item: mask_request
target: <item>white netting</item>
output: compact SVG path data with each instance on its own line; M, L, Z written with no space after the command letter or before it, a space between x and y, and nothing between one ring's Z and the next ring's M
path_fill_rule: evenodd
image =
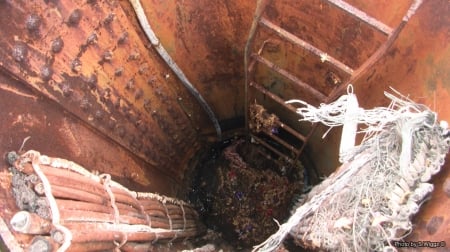
M289 220L280 226L280 230L254 249L260 251L273 251L289 232L304 245L334 251L372 251L395 250L390 241L399 240L408 235L412 227L411 218L419 209L424 199L433 189L433 185L428 183L429 179L441 169L450 145L450 141L446 122L437 123L435 113L423 105L417 104L397 93L398 97L389 93L384 94L392 101L389 107L383 107L366 110L359 108L351 89L348 93L331 104L323 104L317 108L298 100L289 101L289 103L299 103L304 106L296 110L305 121L320 122L331 127L344 125L340 151L340 160L345 163L338 170L309 193L305 203L297 207ZM358 123L366 126L360 131L365 134L360 146L354 146L354 140Z

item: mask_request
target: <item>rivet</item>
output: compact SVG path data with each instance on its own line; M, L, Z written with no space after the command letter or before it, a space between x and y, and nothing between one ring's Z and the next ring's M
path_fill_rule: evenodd
M446 195L446 196L450 198L450 178L447 178L443 184L443 191Z
M91 74L87 80L87 83L90 89L96 89L97 87L98 79L96 74Z
M151 100L147 98L145 98L143 102L144 108L149 108L149 107L151 104Z
M82 99L80 103L80 107L83 111L87 111L89 109L90 105L89 100L85 97L83 98Z
M429 235L431 235L435 234L443 222L444 220L445 219L441 216L433 216L428 222L426 226L427 231Z
M107 51L103 53L102 57L101 62L111 62L113 54L111 51Z
M57 37L57 38L53 40L51 46L51 51L54 53L58 53L62 51L60 50L62 50L64 46L64 42L61 37Z
M325 80L328 85L332 86L336 86L341 84L342 82L341 78L335 73L331 71L328 71L325 76Z
M120 137L122 138L124 137L126 132L123 126L118 126L117 128L117 132Z
M148 65L145 63L146 64L142 64L139 68L138 73L141 75L145 74L146 70L148 69Z
M69 84L67 83L63 83L61 87L61 88L63 95L63 96L68 97L71 95L72 91Z
M120 45L120 44L124 44L126 41L128 37L128 32L124 31L126 32L124 32L120 35L117 43Z
M142 141L136 140L137 141L133 141L132 144L137 150L141 150L143 144Z
M71 70L76 73L78 73L81 69L82 64L79 58L75 58L71 63Z
M147 84L151 85L149 86L154 86L154 85L156 82L156 77L151 77L147 82Z
M23 42L19 41L14 44L12 52L12 56L16 62L24 62L28 55L28 46Z
M128 56L128 60L131 61L138 60L140 57L140 53L138 52L133 52Z
M94 32L90 34L87 39L86 42L89 45L93 45L97 43L98 37L96 33Z
M130 90L134 89L134 79L130 79L127 83L126 82L125 89Z
M41 18L36 14L30 14L26 19L26 26L27 30L31 33L37 32L39 31L39 27L41 24Z
M114 73L114 75L118 77L122 75L124 69L122 68L124 67L120 67L116 69Z
M107 17L103 20L103 24L106 26L110 25L111 23L114 19L115 15L113 13L109 13Z
M143 94L143 90L141 89L137 89L135 93L135 100L140 100L138 99L142 98Z
M40 70L40 76L42 80L46 82L50 80L52 78L53 70L50 65L44 65Z
M100 121L103 119L104 115L104 114L101 110L97 110L94 115L95 118Z
M75 9L70 15L68 19L67 24L70 26L77 26L79 23L81 19L82 15L82 11L79 9Z
M112 120L109 120L108 125L109 129L114 129L116 125L116 121Z

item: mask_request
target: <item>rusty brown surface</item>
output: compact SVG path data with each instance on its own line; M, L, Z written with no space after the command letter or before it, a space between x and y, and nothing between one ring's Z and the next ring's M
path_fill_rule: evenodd
M2 76L0 93L1 115L5 122L0 127L1 151L17 150L25 137L32 135L24 149L37 149L46 154L63 157L111 174L123 183L172 195L182 177L189 158L200 146L199 134L214 134L212 125L201 109L154 52L141 32L127 1L0 1L0 22L2 26L0 40L0 66L2 75L10 75L26 84ZM244 117L244 74L243 51L255 7L255 1L226 1L213 4L209 1L169 1L153 0L143 2L146 13L163 45L210 105L220 120ZM450 121L448 102L450 98L450 37L450 5L445 0L430 0L425 2L402 32L388 54L354 84L361 105L366 108L388 105L382 93L391 86L415 101L423 103L438 112L440 119ZM362 23L323 1L285 1L275 1L265 17L352 67L358 67L387 38L372 28L363 27ZM312 83L325 93L331 92L334 81L344 81L348 76L289 45L272 43L264 56ZM443 191L450 167L448 158L443 172L434 179L436 191L417 218L416 239L428 238L433 240L448 237L448 219L444 213L450 204L450 200ZM330 174L337 165L337 152L340 130L333 130L324 141L322 136L326 129L320 127L311 139L308 152L320 174ZM392 27L396 27L412 1L346 1ZM257 69L261 81L283 99L299 98L315 104L319 101L300 89L285 84L281 77L269 74L261 67ZM291 127L301 132L307 132L310 125L298 126L296 114L283 110L280 106L268 100L267 108L288 122ZM431 236L426 224L430 222L442 223ZM263 35L276 42L279 38L266 30L259 34L261 43ZM4 211L14 206L2 205ZM269 99L261 94L258 99Z
M168 51L193 84L204 97L220 120L235 118L243 115L244 88L243 81L244 74L243 53L255 6L255 1L241 1L237 0L216 2L213 4L208 0L194 1L141 1L153 28L160 39L162 44ZM200 127L209 124L206 120ZM194 115L200 112L194 111Z
M26 83L49 99L55 102L93 128L146 161L148 165L165 173L180 181L183 174L180 170L181 165L195 149L197 133L189 117L189 111L182 104L187 100L185 89L176 90L171 87L177 85L177 81L168 69L153 52L146 47L146 41L140 40L132 24L118 2L93 1L89 3L68 1L49 2L41 1L20 3L13 2L2 2L0 22L11 28L2 30L0 44L4 49L0 54L2 68Z
M392 87L417 102L424 104L438 113L438 120L450 121L450 110L448 106L450 98L450 61L450 14L450 5L448 1L438 0L424 1L422 6L409 22L388 54L355 84L355 90L362 107L387 106L387 100L382 93ZM445 165L441 168L441 172L432 179L435 189L430 199L423 207L415 219L415 227L411 236L407 240L415 240L446 241L450 247L450 218L447 213L450 206L450 197L444 193L450 177L450 164L448 155Z

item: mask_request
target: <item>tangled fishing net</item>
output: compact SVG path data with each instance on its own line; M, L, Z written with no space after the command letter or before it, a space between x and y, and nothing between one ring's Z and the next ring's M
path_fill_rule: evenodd
M369 110L361 109L350 85L348 92L333 103L315 107L299 100L292 100L287 102L303 105L297 111L304 121L319 122L331 127L343 126L343 130L340 148L340 160L343 164L338 170L316 187L297 204L289 220L280 226L279 230L263 243L255 247L254 251L272 251L278 247L289 232L303 246L334 251L397 251L392 242L406 237L412 230L411 218L417 212L429 193L433 190L433 185L427 181L438 172L443 164L450 145L450 140L447 121L437 122L437 115L424 105L418 104L399 94L384 93L392 101L388 107L379 107ZM358 132L365 135L359 146L355 146L355 137ZM358 131L358 125L366 126Z

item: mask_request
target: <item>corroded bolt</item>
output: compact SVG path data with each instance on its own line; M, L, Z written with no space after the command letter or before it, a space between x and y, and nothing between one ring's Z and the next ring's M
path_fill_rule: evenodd
M126 82L125 89L130 90L134 89L134 79L130 79L127 83Z
M131 52L133 53L129 54L128 59L130 61L138 60L140 57L140 53L138 52Z
M87 39L86 42L88 45L92 45L97 43L98 37L96 33L94 32L90 34Z
M89 78L87 80L88 87L91 89L96 89L97 87L98 79L96 74L91 74Z
M38 15L33 13L27 17L25 22L27 30L34 33L39 31L39 28L41 24L41 19Z
M120 137L122 138L124 137L126 133L125 129L121 126L118 126L117 128L117 132Z
M135 93L135 100L138 100L142 98L143 94L143 90L141 89L137 89Z
M124 32L120 35L117 43L120 45L120 44L124 44L126 41L128 37L128 32L124 31L126 32Z
M89 109L90 105L89 100L85 97L81 100L80 104L80 108L84 111L87 111Z
M60 50L62 50L64 46L64 42L61 37L57 37L57 38L53 40L51 46L51 51L54 53L58 53L62 51Z
M50 80L51 79L53 74L53 70L50 65L45 64L47 65L42 66L40 70L40 76L42 80L46 82Z
M122 68L124 67L120 67L116 69L115 70L114 75L118 77L122 75L124 69Z
M100 121L103 119L104 115L104 114L101 110L97 110L94 115L95 118Z
M115 15L113 13L109 13L107 17L103 20L103 24L106 26L110 25L114 19Z
M113 54L111 51L107 51L103 53L102 58L102 62L111 62Z
M18 41L14 44L12 51L12 56L16 62L24 62L28 55L28 47L24 42Z
M112 130L113 129L114 129L116 125L116 121L112 120L109 120L108 124L108 128Z
M427 231L429 235L431 235L435 234L443 222L444 220L445 219L441 216L433 216L428 222L426 226Z
M63 95L63 96L68 97L72 94L72 91L69 84L67 83L63 83L61 88Z
M81 69L82 64L79 58L75 58L71 63L71 70L76 73L78 73Z
M450 198L450 177L448 177L443 184L443 192L444 192L446 196Z
M67 24L70 26L77 26L79 23L82 17L82 11L79 9L75 9L70 15L68 19Z

